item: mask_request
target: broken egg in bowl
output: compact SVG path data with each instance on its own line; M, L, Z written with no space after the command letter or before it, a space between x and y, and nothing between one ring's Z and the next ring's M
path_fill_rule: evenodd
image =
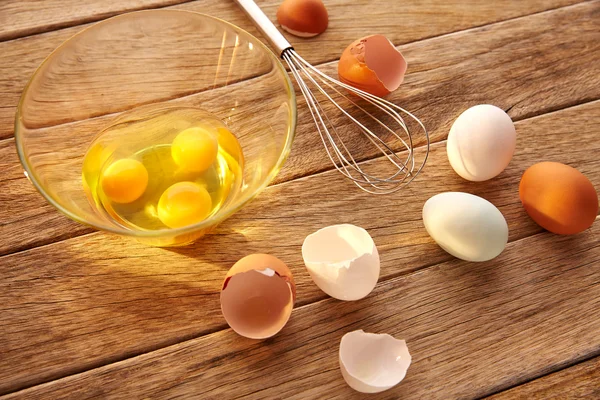
M365 333L362 329L345 334L341 339L339 351L339 360L341 372L347 384L355 390L364 393L378 393L391 388L403 380L411 363L411 356L405 341L396 339L388 334Z
M221 290L220 300L222 313L230 327L237 333L245 337L253 339L263 339L271 337L277 333L285 326L291 315L295 299L295 285L291 272L284 262L269 254L251 254L237 261L227 274Z
M380 270L380 258L373 239L365 229L350 224L332 225L321 229L306 237L302 247L302 256L307 269L312 279L319 288L332 297L341 300L357 300L365 297L372 291L378 281Z

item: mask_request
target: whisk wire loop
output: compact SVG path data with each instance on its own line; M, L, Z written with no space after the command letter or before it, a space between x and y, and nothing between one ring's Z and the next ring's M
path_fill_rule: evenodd
M428 156L430 143L427 131L422 122L410 112L390 102L332 78L307 62L291 48L282 52L282 57L288 65L292 74L297 82L304 97L328 156L335 168L344 176L354 182L360 189L373 194L388 194L398 191L415 179L424 166ZM318 95L333 105L338 112L361 131L394 168L395 172L382 177L366 172L363 167L368 164L354 157L342 137L319 98ZM417 123L425 138L422 162L416 163L413 136L402 115L406 115ZM366 122L360 120L333 98L338 96L346 104L359 111L397 143L388 143L378 134L366 126ZM400 129L394 129L358 103L358 98L382 111ZM356 100L345 95L336 86L353 94ZM403 131L406 137L404 138L396 131ZM406 157L401 157L399 153L406 152ZM393 149L401 144L400 149Z
M422 122L408 111L388 101L339 81L325 74L298 55L292 46L253 0L235 0L251 19L289 67L303 95L326 152L334 167L343 175L365 192L376 194L387 194L396 192L412 182L423 168L429 154L429 135ZM321 103L318 96L322 96L324 101L331 103L334 109L351 122L343 125L344 131L348 130L350 125L354 125L389 162L389 166L381 166L378 160L374 163L366 160L376 155L366 151L363 159L353 156L342 135L330 115L331 111ZM406 115L418 124L424 135L425 141L422 150L424 154L421 162L417 164L412 132L401 115ZM367 171L374 164L386 171L391 166L396 171L386 176L379 176ZM367 110L370 105L382 111L383 116L392 120L388 123ZM359 119L346 110L346 104L363 114L365 120ZM378 134L367 127L369 120L384 132ZM360 99L356 101L347 97L336 87L340 87ZM337 97L343 99L344 107L332 98ZM403 161L399 154L406 152L406 159ZM360 100L364 101L369 105L360 106ZM392 141L388 143L386 137L391 135ZM406 133L406 139L397 132ZM366 150L360 145L361 152ZM328 88L333 94L328 93Z
M428 158L430 143L428 132L422 122L410 112L384 99L373 95L330 77L309 63L296 53L292 46L253 0L235 0L251 19L289 67L305 99L311 115L327 154L336 170L366 192L376 194L387 194L396 192L412 182L422 170ZM375 156L373 152L366 152L362 159L353 155L342 136L339 128L344 128L345 133L351 125L355 126L384 157L389 161L388 165L380 165L379 161L371 162L366 160ZM424 136L424 144L418 153L423 153L422 162L416 162L413 135L402 115L407 116L417 123ZM330 115L332 111L319 100L319 96L333 105L333 110L351 123L336 126L336 122ZM366 171L376 166L386 171L392 166L395 171L388 175L380 176ZM371 105L381 111L384 117L392 120L388 123L367 110ZM346 109L346 104L361 113L366 119L358 119ZM374 131L367 126L370 121L384 133ZM355 96L357 100L351 99L341 92L338 87ZM333 98L338 96L344 103L343 107ZM404 162L400 154L405 152L406 156ZM360 105L361 100L367 102L364 106ZM391 136L391 142L387 142L387 136ZM359 145L361 152L366 150ZM406 138L398 132L404 132Z

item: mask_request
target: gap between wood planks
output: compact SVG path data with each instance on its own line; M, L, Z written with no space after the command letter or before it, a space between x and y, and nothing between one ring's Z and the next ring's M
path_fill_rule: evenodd
M140 353L143 354L145 353ZM162 347L162 346L161 345L161 347Z
M437 38L456 33L467 32L485 26L493 26L500 23L538 15L562 9L567 9L571 7L576 7L586 3L585 1L578 3L556 7L527 14L527 10L523 10L524 15L518 15L511 18L501 18L497 21L493 21L489 23L478 24L479 20L471 21L475 25L471 26L465 26L464 29L452 30L452 27L445 26L439 29L440 34L432 34L428 31L422 32L422 36L414 36L418 39L412 40L410 38L405 41L400 39L396 39L395 42L404 45L412 43L418 43L425 40ZM330 62L336 58L338 54L336 52L336 57L332 57L331 53L327 51L325 57L319 57L319 62L315 62L315 65L321 66ZM237 19L244 18L245 20L244 26L251 23L241 12L234 8ZM297 44L310 48L314 47L315 42L301 41ZM327 38L324 40L333 40L334 48L339 40L340 33L336 31L337 36L332 39ZM228 4L228 9L227 14L233 13ZM417 70L415 71L413 66L411 73L420 72ZM448 29L450 32L444 32L443 29ZM0 132L0 136L3 136L2 133L6 134L7 132ZM175 9L180 9L182 8L176 5ZM237 17L238 12L240 14L239 18ZM268 6L272 8L272 3ZM56 33L60 31L52 31ZM335 7L340 7L339 5Z
M510 400L515 398L533 400L550 400L581 399L586 398L593 399L600 398L600 357L592 357L572 366L563 368L551 373L544 375L537 379L531 380L521 385L515 386L505 391L498 392L486 398L486 400Z
M507 18L501 19L488 23L470 26L468 28L420 37L419 39L405 42L399 41L393 45L397 48L411 44L415 44L433 39L436 39L477 30L483 27L492 26L506 22L517 20L547 13L551 13L557 10L570 8L579 6L583 3L592 2L597 0L583 0L577 3L555 7ZM196 2L198 0L180 0L180 2L144 8L139 8L112 13L93 21L100 21L112 16L128 13L132 11L171 8L177 10L188 11L184 8L177 8L183 4ZM152 104L171 101L177 99L183 99L215 89L213 88L207 88L194 92L190 92L175 98L158 99L146 104ZM339 58L332 58L328 57L312 65L318 68L336 62ZM92 120L104 117L115 116L130 110L122 110L112 113L97 115L86 120ZM260 78L259 76L244 79L234 83L230 86L242 84ZM58 126L81 122L80 120L71 122L55 124L51 126ZM292 74L288 73L290 79L295 87L297 86ZM513 119L516 121L536 114L526 115ZM61 30L57 29L35 33L40 34ZM410 73L425 72L429 70L417 70ZM289 71L287 64L280 60L285 68ZM301 92L296 90L297 97L301 98ZM0 140L1 143L13 137L8 137ZM75 24L69 27L84 25L85 21L80 24ZM507 114L515 105L513 105L506 110ZM34 36L36 35L26 35L18 38ZM267 40L264 37L260 36L259 39ZM11 40L0 40L0 43ZM67 26L60 28L63 29L67 28Z
M551 13L559 9L569 9L569 8L581 6L582 3L577 3L577 4L560 7L555 8L521 16L510 18L485 25L491 27L513 20L532 17L539 14ZM478 27L470 27L466 29L458 31L436 35L409 42L404 44L417 44L431 39L440 38L457 34L463 34L468 33L471 31L478 30L480 26ZM326 61L328 60L314 64L321 67L328 65L333 61ZM428 70L421 70L417 69L416 71L412 71L412 74L419 73L427 71ZM512 109L515 105L514 103L508 110ZM113 114L106 114L109 116L119 114L115 113ZM181 98L189 97L189 95L186 95ZM524 116L535 115L535 114L524 115ZM201 91L194 94L204 92ZM587 99L592 101L592 98ZM551 111L552 109L548 110Z
M74 235L68 232L63 236L49 240L40 242L38 245L20 249L0 255L0 261L5 257L29 251L34 249L41 248L69 240L100 233L102 233L89 227L89 230L83 231L83 233L78 233ZM548 112L541 112L538 114L520 118L515 118L513 122L520 122L545 116L569 109L594 103L600 99L596 99L590 101L573 104L567 107L561 108ZM294 177L288 180L283 181L270 184L267 188L272 188L287 184L302 179L309 177L322 175L334 169L335 168L331 167L308 175ZM375 160L378 158L384 158L383 157L369 158L358 163L362 165L367 162ZM440 141L431 143L430 146L432 147L438 144L446 143L446 139ZM415 150L421 149L426 146L423 145L415 147ZM341 175L338 179L344 179ZM8 141L15 139L4 139ZM526 236L518 238L521 239Z
M397 41L394 45L396 48L412 44L418 44L429 40L447 37L458 34L463 34L478 30L483 27L492 27L506 22L523 19L564 9L568 9L580 6L585 3L590 3L598 0L583 0L576 3L560 6L507 18L501 19L488 23L478 25L476 24L463 29L435 34L429 36L425 35L416 40L402 41ZM144 105L165 102L178 99L183 99L209 91L215 88L207 88L198 91L186 93L176 98L172 98L156 99L149 103L144 103ZM336 57L327 57L312 65L316 67L329 67L337 61ZM150 7L147 9L172 8L179 10L186 11L186 9L178 7L182 4L191 3L198 0L187 0L173 5ZM98 115L85 120L92 120L104 117L116 116L124 112L129 111L129 108L112 113ZM255 76L233 83L231 86L242 84L260 78L260 76ZM60 126L83 121L77 120L70 122L53 124L52 126ZM514 119L516 121L523 118L539 114L533 113L523 115ZM430 71L428 69L418 70L409 71L413 74ZM517 104L514 104L504 111L509 112ZM291 81L295 84L293 76L288 72ZM301 92L296 90L297 97L301 98ZM0 143L11 138L11 137L0 139ZM551 111L566 107L563 104L563 107L546 110ZM289 70L286 64L281 61L286 70ZM114 15L122 14L128 11L118 12ZM259 39L266 40L262 35ZM593 97L586 100L595 100Z
M180 338L184 337L182 336L184 335L180 335ZM150 346L146 347L149 348L150 348ZM84 242L85 242L85 241L84 240ZM161 347L162 347L162 346L161 345Z
M175 340L163 342L155 346L150 346L141 352L134 352L126 353L122 356L107 358L97 364L91 363L92 367L88 366L79 370L74 368L69 373L54 379L45 382L51 381L92 369L105 365L120 361L150 352L154 350L178 343L210 334L226 328L225 324L215 328L206 330L201 332L197 332L191 335L183 335ZM380 282L384 282L401 276L413 274L440 264L438 262L430 264L414 269L404 271L400 273L392 273L381 278ZM315 304L326 299L325 298L315 301L299 302L298 308L308 305ZM525 235L525 236L512 237L511 244L535 235ZM446 262L452 258L448 256L441 262ZM28 387L37 386L39 383L27 386ZM535 117L536 118L544 118L548 115ZM562 110L559 112L566 112L569 110ZM437 147L443 146L441 142ZM587 107L585 105L577 107Z
M597 94L589 94L589 96L581 96L565 103L544 105L544 104L534 111L525 111L520 114L518 112L514 119L515 121L522 120L527 117L542 115L550 110L558 110L563 109L574 104L582 104L591 99L596 99ZM17 247L12 251L9 250L7 254L14 253L14 250L21 251L54 242L57 237L64 239L71 237L78 236L82 233L86 233L90 231L83 228L77 231L73 234L58 235L44 240L34 241L31 245L27 244L21 247ZM275 184L314 174L324 172L332 169L331 165L327 163L321 163L321 166L312 170L308 170L301 174L297 175L287 172L280 176L279 182L276 179ZM445 137L445 132L439 131L432 139L432 144L441 138ZM462 31L440 36L446 36L464 34L477 29L476 27ZM520 104L521 100L509 99L511 103L510 107L504 107L509 109L518 105L522 107ZM497 25L507 23L505 22L498 23L487 25L490 27ZM520 17L517 19L526 18L534 18L531 16ZM373 156L366 155L365 159L371 159ZM569 7L581 7L581 5L577 4ZM290 160L293 164L294 159L288 160L291 167ZM501 99L502 102L507 102L507 99ZM551 11L545 11L542 13L551 13ZM304 143L297 143L297 147ZM317 143L320 149L321 144ZM480 36L483 33L479 32ZM419 73L422 71L415 71ZM435 121L439 124L441 122Z
M89 368L61 377L6 393L3 395L18 395L23 391L39 386L44 386L68 377L74 377L81 374L96 370L100 368L114 364L118 364L134 358L160 350L164 350L172 346L181 344L205 336L216 334L224 330L215 330L212 332L201 335L196 335L169 345L164 346L145 352L121 358L111 362L103 363L98 363L95 367ZM543 377L557 372L587 361L599 355L595 353L594 354L579 358L575 358L535 377L524 381L499 391L486 394L484 397L504 392L534 381ZM545 231L528 237L512 241L511 246L523 240L528 240L537 237L552 235ZM436 267L449 261L445 261L421 269L417 272L412 272L405 275L408 280L410 275L414 275ZM320 303L330 301L330 298L325 298L304 306L296 307L295 311L310 306L314 306ZM360 321L353 320L351 324L355 324ZM342 329L343 325L335 329L337 330ZM597 224L599 218L597 218L595 224Z
M81 16L69 21L69 20L53 23L47 25L28 28L21 32L17 30L0 35L0 43L60 30L97 22L119 15L131 12L146 10L178 8L187 3L192 3L198 0L165 0L165 4L158 4L146 6L133 6L130 8L103 12L98 14L87 16ZM522 17L571 6L575 4L552 7L542 10L507 18L495 20L491 23L506 21ZM482 23L484 24L474 25L470 28L482 27L490 23ZM424 36L420 40L436 37L440 35ZM594 0L580 0L579 3Z
M494 392L479 398L479 400L489 399L490 400L500 400L503 396L507 396L506 399L512 399L512 391L520 387L526 388L528 385L539 382L543 380L551 377L556 374L567 372L572 368L576 368L590 362L600 363L599 355L600 357L600 352L587 355L574 363L566 364L554 370L551 370L546 373L534 378L523 381L522 383L516 384L505 389Z
M143 6L133 6L130 8L119 10L102 12L94 15L85 16L81 16L73 20L67 20L60 22L51 23L47 25L34 26L26 29L0 34L0 42L4 42L54 31L82 25L93 22L97 22L111 17L125 13L144 10L161 9L195 1L196 0L165 0L164 4L159 4Z

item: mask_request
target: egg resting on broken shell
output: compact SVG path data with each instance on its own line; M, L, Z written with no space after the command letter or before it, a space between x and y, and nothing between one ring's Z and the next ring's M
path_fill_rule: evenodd
M290 270L282 261L273 256L265 254L252 254L241 259L228 271L222 287L220 298L222 312L229 326L238 334L253 339L262 339L270 337L279 332L285 325L290 317L295 299L295 284Z
M380 271L380 259L376 246L368 232L362 228L348 224L331 226L321 229L305 238L302 248L302 255L307 269L312 279L319 288L332 297L341 300L358 300L368 295L376 285Z
M365 333L362 329L345 334L341 339L339 351L339 362L342 375L349 386L358 392L367 393L378 393L389 389L401 382L404 378L411 363L411 356L405 341L396 339L388 334L381 334Z
M327 29L328 23L328 14L325 6L321 0L284 0L278 9L277 14L277 19L282 29L296 36L303 37L312 37L321 34Z
M384 96L397 89L403 81L407 68L407 63L402 55L384 35L372 35L357 40L348 46L342 54L338 66L338 74L341 82L376 96Z

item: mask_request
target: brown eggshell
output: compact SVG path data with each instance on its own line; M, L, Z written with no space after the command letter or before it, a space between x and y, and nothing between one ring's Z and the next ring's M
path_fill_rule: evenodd
M290 317L295 299L295 286L291 272L283 262L275 257L265 254L252 254L241 259L229 270L224 281L220 296L222 312L229 326L240 335L254 339L263 339L273 336L282 329Z
M519 193L521 201L527 213L535 222L547 230L557 234L574 234L584 231L592 225L598 213L598 195L593 185L581 172L567 165L555 162L542 162L532 166L525 171L520 182Z
M285 0L280 6L277 12L277 19L282 28L286 31L294 35L301 37L312 37L322 33L327 29L328 23L328 14L324 4L321 0Z
M343 52L338 65L338 73L340 81L371 94L382 97L397 89L403 81L407 68L407 63L402 55L384 35L372 35L357 40L348 46Z

